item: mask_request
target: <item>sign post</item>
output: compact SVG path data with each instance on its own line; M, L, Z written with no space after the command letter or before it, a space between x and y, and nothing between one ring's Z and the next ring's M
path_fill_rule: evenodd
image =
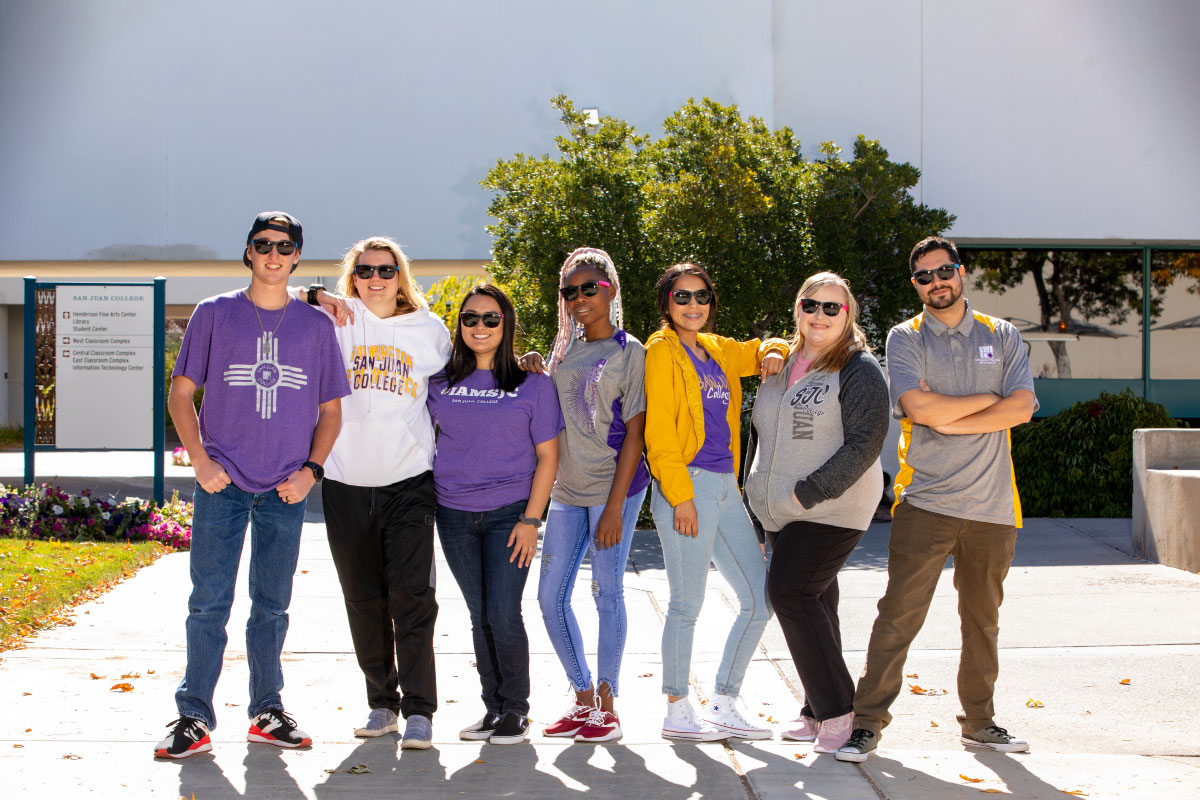
M159 504L164 500L165 402L164 380L165 352L165 278L157 278L151 283L38 282L33 276L25 279L26 297L25 483L33 483L35 451L55 450L150 450L155 454L154 497Z

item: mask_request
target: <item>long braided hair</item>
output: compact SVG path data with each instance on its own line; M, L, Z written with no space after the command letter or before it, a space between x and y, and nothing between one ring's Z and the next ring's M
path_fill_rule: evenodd
M615 266L611 258L604 250L588 247L580 247L571 252L564 262L560 274L559 287L564 286L566 276L575 269L584 266L591 267L603 274L608 282L612 284L610 292L609 320L617 330L623 329L623 309L620 290L620 285ZM582 326L575 324L566 302L559 293L558 302L558 330L548 360L548 370L552 375L582 332Z

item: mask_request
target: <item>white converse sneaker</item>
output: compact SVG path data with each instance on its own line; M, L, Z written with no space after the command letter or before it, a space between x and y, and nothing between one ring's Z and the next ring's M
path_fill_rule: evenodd
M713 694L705 707L704 720L715 727L728 733L731 737L756 740L771 739L773 735L771 729L754 725L747 721L739 709L740 696L736 695Z
M663 738L697 741L720 741L730 737L728 732L698 718L687 697L675 701L668 701L667 714L664 720L661 734Z

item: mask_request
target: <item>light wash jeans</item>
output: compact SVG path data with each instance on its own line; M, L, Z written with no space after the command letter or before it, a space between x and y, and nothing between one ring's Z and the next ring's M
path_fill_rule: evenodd
M574 689L582 692L593 685L579 628L571 603L571 593L585 553L591 550L592 593L598 616L599 639L597 651L598 685L607 684L613 697L618 695L620 667L626 640L627 622L623 590L624 572L638 515L646 493L645 489L625 499L622 509L622 538L618 544L603 550L596 549L596 527L605 506L582 507L567 505L554 500L550 503L542 548L538 600L549 637Z
M248 715L252 718L269 709L283 709L280 693L284 683L281 666L281 653L289 622L288 613L306 503L286 504L275 490L259 493L248 493L231 484L211 495L197 484L194 493L193 529L189 559L192 585L186 624L187 660L186 673L175 694L178 714L203 720L211 729L217 724L212 698L221 669L228 637L226 632L247 525L251 528L251 555L248 580L251 609L245 632L250 677Z
M710 561L738 595L739 609L727 639L716 677L715 690L719 694L739 695L745 672L772 612L766 594L766 561L742 501L734 473L716 473L689 466L698 518L698 536L683 536L674 529L674 509L661 494L657 480L653 485L651 511L660 537L670 590L670 601L662 635L663 693L672 696L687 696L695 625L704 599Z

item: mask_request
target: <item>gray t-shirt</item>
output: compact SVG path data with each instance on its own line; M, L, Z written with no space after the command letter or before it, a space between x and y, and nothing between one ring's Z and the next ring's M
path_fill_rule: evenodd
M963 320L952 329L925 312L893 328L888 335L886 356L893 416L901 420L902 432L899 444L900 469L895 483L895 497L924 510L970 520L1021 526L1021 511L1012 462L1009 430L980 434L947 435L906 419L898 399L907 392L919 388L923 378L932 392L956 396L991 393L1005 399L1017 390L1035 391L1025 347L1018 331L1011 323L973 310L968 303Z
M588 507L606 504L615 475L616 460L625 437L627 421L645 411L644 375L645 351L640 340L619 329L612 337L594 342L576 341L556 369L553 376L565 425L564 433L559 438L559 468L551 498L569 505ZM650 477L645 461L641 458L628 493L630 497L648 486Z

